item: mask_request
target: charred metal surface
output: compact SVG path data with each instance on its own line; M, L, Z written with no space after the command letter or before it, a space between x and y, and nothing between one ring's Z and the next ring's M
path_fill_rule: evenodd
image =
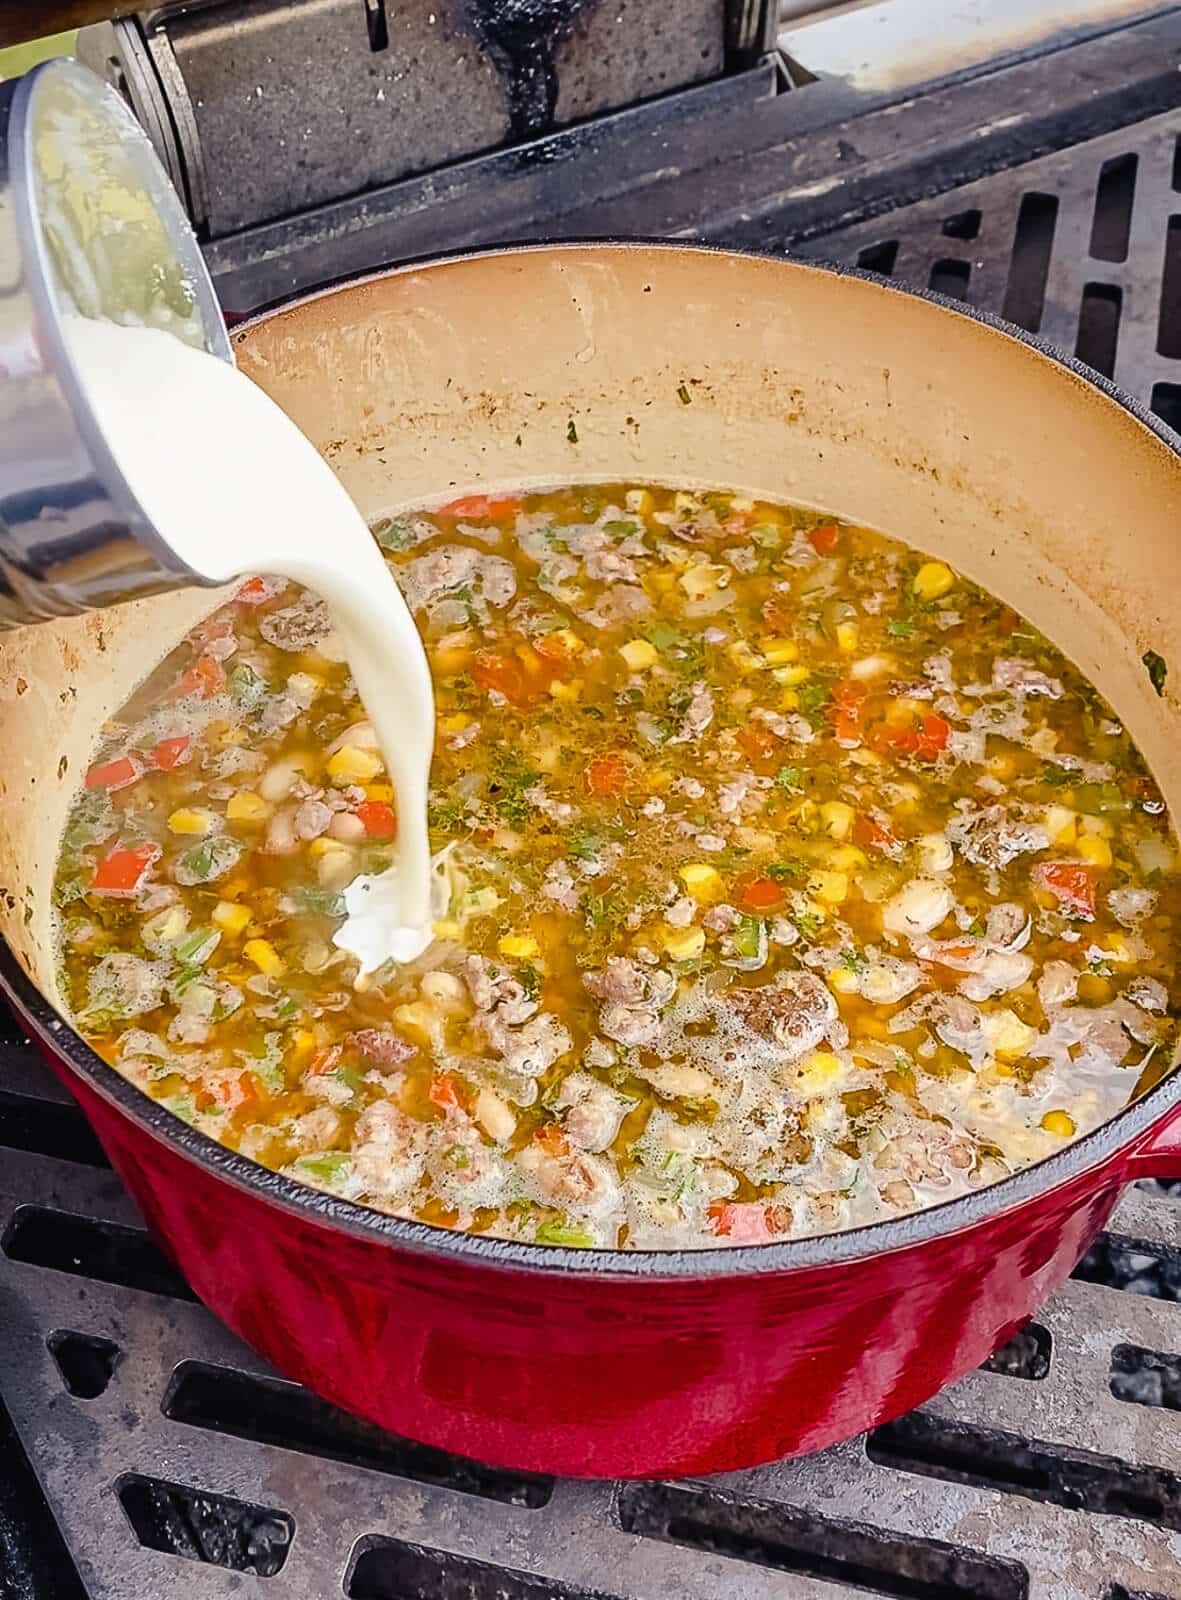
M85 60L123 86L206 236L216 238L372 190L415 173L434 172L474 154L718 76L724 68L725 0L548 0L431 0L409 5L390 0L225 0L217 5L164 5L130 22L93 29L79 47Z

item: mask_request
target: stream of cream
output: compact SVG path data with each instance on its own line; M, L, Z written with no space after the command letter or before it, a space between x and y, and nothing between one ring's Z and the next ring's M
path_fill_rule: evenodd
M432 871L427 826L428 783L434 736L433 692L426 656L413 619L362 517L330 468L291 420L260 388L226 362L190 347L168 332L70 316L65 319L67 344L109 448L152 526L187 566L217 583L257 573L282 575L308 587L326 601L384 758L397 803L398 851L394 867L377 877L359 877L346 893L347 918L334 942L358 956L364 973L390 959L410 961L429 945L441 874Z

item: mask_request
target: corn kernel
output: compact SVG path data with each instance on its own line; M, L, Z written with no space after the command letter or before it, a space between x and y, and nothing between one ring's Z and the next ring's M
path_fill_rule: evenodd
M299 1065L311 1057L317 1048L318 1042L315 1034L310 1029L302 1028L296 1031L289 1052L289 1060L295 1065Z
M658 652L648 640L634 639L620 647L619 653L631 671L642 671L654 665L658 659Z
M920 600L931 601L941 598L948 593L955 583L955 577L951 569L941 562L926 562L916 573L913 584L914 592Z
M1073 844L1076 834L1076 817L1074 812L1067 807L1056 805L1050 805L1044 810L1042 819L1044 828L1054 843L1063 846Z
M836 640L838 648L843 654L851 654L857 649L859 641L859 629L857 623L852 621L846 621L839 624L836 629Z
M1101 869L1109 868L1112 864L1112 852L1107 840L1099 835L1087 833L1077 839L1076 848L1080 856L1090 864Z
M440 726L443 731L449 733L461 732L468 727L472 719L465 712L455 712L440 719Z
M815 1051L805 1060L792 1076L792 1086L801 1093L812 1094L829 1087L844 1071L843 1064L835 1054L825 1051Z
M393 1012L393 1020L399 1027L415 1036L420 1043L432 1045L440 1023L440 1014L434 1006L420 999L397 1006Z
M886 710L885 721L893 726L906 726L913 723L916 717L924 714L925 708L922 703L912 698L901 696L892 700Z
M327 761L327 773L333 783L339 786L366 783L377 777L383 767L383 762L378 752L351 745L345 745L335 752Z
M682 961L692 959L700 955L704 949L706 940L705 930L700 927L674 928L666 926L661 930L661 938L666 953L675 961Z
M643 515L651 512L654 507L654 500L650 491L646 489L633 489L627 491L625 495L625 505L627 510L634 513Z
M679 581L681 588L691 602L701 601L713 595L719 588L724 587L730 576L730 569L725 566L703 563L699 563L687 568L681 575Z
M996 1012L987 1014L983 1017L983 1026L993 1053L998 1056L1017 1058L1024 1055L1037 1036L1036 1030L1026 1024L1010 1009L1006 1008Z
M248 906L227 901L218 901L211 914L211 919L214 924L228 934L237 935L243 931L251 920L252 912Z
M677 491L674 496L673 508L676 513L683 516L691 516L701 510L701 505L696 495L688 491Z
M254 823L265 820L271 810L268 804L260 795L251 791L242 791L231 796L227 803L226 812L227 819L234 822Z
M743 640L736 640L728 646L727 653L734 666L743 674L748 674L759 669L763 664L760 659Z
M554 678L549 687L549 693L552 698L565 701L575 701L580 698L582 683L581 679L566 681Z
M1041 1119L1041 1127L1046 1131L1060 1138L1072 1138L1076 1132L1074 1120L1065 1110L1056 1109L1048 1112Z
M207 835L211 830L215 821L210 813L197 809L182 808L175 811L169 816L168 825L171 832L184 835Z
M254 938L244 944L242 953L265 977L276 978L286 970L285 962L269 941L262 938Z
M1115 834L1114 824L1107 817L1083 815L1079 819L1079 827L1081 832L1101 836L1110 840Z
M842 845L830 852L827 858L829 867L837 872L852 873L867 863L867 859L864 853L858 847L850 845Z
M842 904L848 896L849 880L845 873L834 871L820 871L813 874L808 883L809 892L822 902L830 906Z
M820 805L820 818L825 831L835 840L842 840L847 836L854 821L854 809L843 801L831 801Z
M570 628L560 628L547 635L547 645L551 640L567 658L572 658L582 653L586 649L585 641Z
M512 959L531 960L540 955L540 946L532 936L508 934L500 938L497 947L500 954Z
M787 665L799 659L799 648L792 639L775 637L760 641L760 652L767 666L778 667Z
M364 787L366 801L390 804L394 801L394 792L391 784L385 783L369 784Z
M450 940L458 940L462 934L462 926L455 920L441 920L433 923L432 932L436 938Z
M810 676L810 669L802 664L795 664L773 669L772 674L776 682L786 688L794 688L807 681Z
M849 968L845 966L839 966L832 969L828 975L828 982L831 988L838 993L845 994L852 994L857 992L859 987L859 980L856 974Z
M349 849L348 845L328 835L322 835L308 843L308 853L314 860L329 855L347 853Z
M689 895L700 903L708 904L716 902L722 898L725 892L725 885L720 873L712 864L701 862L686 863L679 868L677 874Z

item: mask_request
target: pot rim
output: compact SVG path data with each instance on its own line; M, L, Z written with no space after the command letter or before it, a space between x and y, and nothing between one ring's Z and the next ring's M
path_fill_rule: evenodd
M173 1115L101 1059L33 983L5 940L0 939L0 988L39 1041L142 1132L267 1203L326 1227L397 1247L415 1255L481 1267L595 1280L619 1279L712 1280L775 1274L849 1264L964 1231L1019 1207L1134 1150L1181 1105L1181 1072L1176 1063L1170 1074L1117 1115L1055 1154L994 1184L900 1217L848 1230L765 1244L662 1251L627 1251L530 1244L450 1230L390 1215L286 1178L237 1153ZM945 312L967 318L1055 363L1120 407L1181 460L1181 439L1141 402L1074 357L992 313L926 289L905 287L875 274L837 264L797 261L719 245L636 238L530 242L452 251L333 281L305 294L269 306L233 326L235 335L281 312L354 286L452 263L505 256L583 250L689 253L760 260L792 271L858 280L886 293L920 299Z

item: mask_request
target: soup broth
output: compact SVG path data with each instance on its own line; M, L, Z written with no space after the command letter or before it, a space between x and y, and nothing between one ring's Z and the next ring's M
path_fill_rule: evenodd
M659 1249L756 1243L874 1223L996 1181L1104 1122L1170 1067L1175 1028L1176 855L1163 802L1127 733L1093 688L1036 628L939 561L839 519L719 493L601 484L498 499L477 495L373 529L427 641L438 720L429 820L450 897L424 956L367 973L335 940L349 884L393 861L399 824L382 758L319 600L280 579L253 578L156 670L103 735L63 840L57 876L63 989L80 1032L126 1077L212 1137L298 1180L403 1217L536 1243Z

